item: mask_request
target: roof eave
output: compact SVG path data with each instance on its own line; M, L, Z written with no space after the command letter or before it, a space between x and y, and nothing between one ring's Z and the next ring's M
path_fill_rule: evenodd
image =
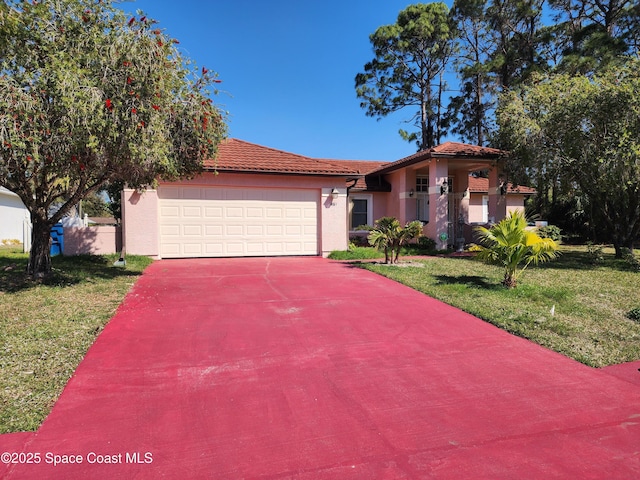
M206 167L205 172L215 173L216 172L220 173L253 174L285 175L302 176L320 176L343 177L352 177L354 174L347 172L305 172L295 171L273 170L264 170L244 169L218 168Z

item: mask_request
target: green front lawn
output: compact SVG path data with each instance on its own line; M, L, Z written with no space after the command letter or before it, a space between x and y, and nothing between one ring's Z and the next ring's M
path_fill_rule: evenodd
M605 259L602 264L592 265L585 247L563 247L560 259L527 269L516 288L509 290L502 286L503 271L499 267L489 266L469 257L427 257L419 261L420 266L392 266L362 263L362 267L388 277L481 318L507 331L523 337L591 366L598 367L640 359L640 323L626 317L629 311L640 306L640 273L632 271L626 261L614 259L613 249L605 249Z
M32 281L25 275L27 256L15 247L0 246L0 433L36 430L46 416L89 347L113 314L127 292L151 260L146 257L128 256L126 268L112 266L118 256L53 257L53 275L42 281Z

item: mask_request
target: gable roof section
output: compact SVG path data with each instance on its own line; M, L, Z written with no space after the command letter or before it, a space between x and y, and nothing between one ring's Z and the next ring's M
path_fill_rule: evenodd
M273 173L286 174L310 175L351 176L358 175L357 169L347 165L345 161L321 160L262 146L237 139L225 139L218 145L218 153L215 159L205 161L205 169L229 172Z
M426 150L421 151L392 163L382 166L367 173L370 174L383 174L421 162L439 158L474 159L488 160L501 158L507 155L506 151L488 147L483 147L455 142L449 141Z

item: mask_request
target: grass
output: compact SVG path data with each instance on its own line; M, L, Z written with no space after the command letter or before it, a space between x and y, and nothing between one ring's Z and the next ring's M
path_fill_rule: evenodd
M148 257L128 256L126 268L112 266L118 256L53 257L53 274L42 281L33 281L25 274L27 258L16 246L0 246L0 433L36 430L46 416L89 347L111 317L127 292L143 270L151 261Z
M507 331L525 338L593 367L600 367L640 359L640 323L628 317L629 312L640 306L640 273L632 271L624 260L615 260L612 248L605 250L603 263L592 266L586 247L565 247L559 260L529 268L520 279L518 288L509 290L501 286L503 271L497 267L486 265L473 258L463 257L431 257L420 261L420 266L399 267L362 263L362 267L383 275L479 317Z

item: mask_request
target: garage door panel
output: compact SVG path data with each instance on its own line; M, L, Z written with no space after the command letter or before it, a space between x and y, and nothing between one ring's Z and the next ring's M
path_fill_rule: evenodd
M264 236L264 226L262 225L248 225L246 229L247 236L256 236L260 237Z
M283 213L282 209L271 208L267 207L266 209L265 216L267 218L281 218L283 217Z
M216 236L222 236L223 234L223 226L221 225L211 225L207 224L206 226L205 224L205 236L209 237Z
M168 243L163 244L163 255L170 256L175 256L180 254L180 245L176 243L170 243L166 242Z
M202 252L202 244L200 243L183 243L183 247L185 255L190 255L197 256L201 254Z
M270 236L279 236L283 235L284 229L285 228L281 225L267 225L266 228L266 234Z
M215 218L219 219L223 218L223 207L215 207L205 206L204 209L204 216L207 218Z
M161 187L158 192L160 219L160 235L161 257L236 256L287 255L318 255L318 220L320 195L318 190L254 188L248 189L221 187Z
M303 217L302 212L300 208L286 208L285 211L285 218L290 219L296 219L301 218Z
M209 256L221 256L221 255L224 251L223 245L222 242L217 242L213 243L209 242L207 242L203 245L205 245L205 253Z
M202 208L199 206L189 205L187 205L182 207L182 216L184 217L188 217L201 218L202 216Z
M163 236L179 236L180 234L180 226L178 225L169 225L165 224L160 226L160 235Z
M183 235L186 236L195 236L199 237L202 236L203 232L203 227L200 225L184 225L183 228Z
M264 209L260 207L251 207L251 206L246 208L246 217L251 218L260 219L264 217Z
M242 225L226 225L226 235L229 237L239 236L243 236L244 229Z
M246 245L246 249L247 255L260 255L263 253L264 249L264 243L262 242L247 242Z
M228 219L231 218L243 218L244 216L244 208L240 207L226 207L224 213L224 217Z
M244 256L245 246L244 242L234 242L228 241L223 245L225 253L231 256Z
M160 209L160 213L161 217L167 218L168 217L176 217L176 218L180 217L180 207L176 205L175 206L171 205L169 206L162 206Z

